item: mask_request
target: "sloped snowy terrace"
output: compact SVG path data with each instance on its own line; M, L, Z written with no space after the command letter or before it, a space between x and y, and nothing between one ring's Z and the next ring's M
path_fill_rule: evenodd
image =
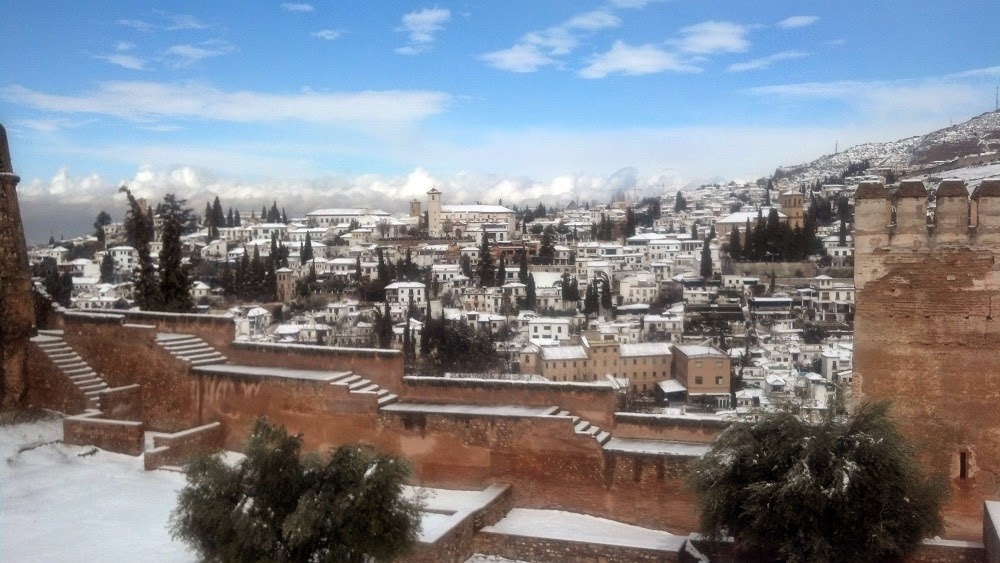
M150 561L163 562L196 562L198 557L186 545L169 537L168 522L178 493L185 483L184 475L174 471L144 471L142 458L107 452L90 447L69 446L62 443L62 419L54 417L36 422L0 426L0 453L3 459L0 469L0 562ZM490 488L483 491L460 491L410 488L408 494L418 494L429 511L423 512L421 540L433 542L465 515L480 506L497 492ZM504 563L502 558L482 557L470 561ZM237 460L239 453L226 457Z

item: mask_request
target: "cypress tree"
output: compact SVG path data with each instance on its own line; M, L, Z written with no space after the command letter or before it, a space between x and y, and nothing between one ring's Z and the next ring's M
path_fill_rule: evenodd
M500 258L495 277L494 286L498 287L502 287L506 282L506 268L505 257L502 255Z
M607 277L602 276L600 291L600 297L601 305L606 311L611 311L613 307L613 297L609 281Z
M229 228L235 227L233 210L230 206L230 208L228 208L228 212L226 218L226 226Z
M709 244L709 240L706 239L703 243L701 254L700 274L702 278L709 279L712 275L713 271L713 267L710 248Z
M163 246L159 255L160 261L160 293L162 302L158 310L181 313L191 311L193 304L190 292L191 282L183 268L180 238L181 227L175 217L168 217L164 223L163 234Z
M102 283L112 283L114 279L115 269L115 265L110 252L105 252L100 265L100 279Z
M241 217L239 211L240 210L235 210L233 214L233 226L236 227L240 227L242 226Z
M519 258L519 266L518 279L520 283L526 284L528 276L528 267L527 252L523 246Z
M732 260L740 260L742 257L742 248L740 238L740 232L738 226L734 226L730 234L730 237L728 251L729 255Z
M527 277L525 290L526 292L526 297L525 304L527 308L533 311L537 308L537 304L536 287L533 275L530 272Z
M311 240L311 236L309 232L307 232L305 240L300 253L300 262L303 264L307 263L313 260L314 256Z
M481 287L489 286L495 279L495 269L488 239L484 231L479 251L480 255L480 261L477 274L478 272Z

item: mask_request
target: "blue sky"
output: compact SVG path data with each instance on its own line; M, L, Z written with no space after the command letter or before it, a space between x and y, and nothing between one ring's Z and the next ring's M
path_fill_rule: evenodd
M751 179L770 173L776 166L811 160L840 146L925 133L992 109L994 89L1000 80L1000 44L994 33L1000 10L997 2L706 2L697 0L566 2L89 2L86 8L71 2L15 2L6 8L0 68L0 120L8 128L30 238L83 229L98 209L123 210L114 188L123 183L153 199L174 191L202 209L205 199L220 195L224 204L249 209L276 198L294 214L329 205L378 205L394 211L437 184L451 201L566 202L573 198L604 199L615 189L636 188L649 195L713 177Z

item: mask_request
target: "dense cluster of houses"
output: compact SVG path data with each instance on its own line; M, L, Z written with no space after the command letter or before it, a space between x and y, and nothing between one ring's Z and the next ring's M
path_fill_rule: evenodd
M777 210L779 220L800 226L808 204L800 190L770 193L766 185L731 183L636 201L582 206L577 201L526 221L522 211L499 205L447 205L438 189L429 190L426 211L416 199L403 216L368 208L322 208L284 223L244 220L241 226L218 228L218 239L208 240L206 229L182 237L188 261L235 264L249 255L269 256L275 239L287 250L287 268L280 270L278 295L289 301L295 298L294 284L307 276L336 281L349 290L310 310L284 308L284 315L272 304L223 302L218 284L208 277L193 281L191 295L203 310L223 311L236 319L240 338L343 346L369 343L375 309L387 308L394 324L394 344L402 348L405 333L419 342L425 313L461 321L497 336L496 343L516 371L552 381L587 382L614 380L636 396L660 404L688 404L747 412L788 401L820 413L844 395L851 381L851 324L853 320L852 240L838 233L836 224L819 230L833 275L817 274L815 267L777 273L758 263L751 273L725 253L729 232L768 215L767 202ZM34 263L49 258L73 277L72 306L88 310L131 307L131 276L138 263L137 251L124 243L121 223L105 227L107 246L89 257L74 257L59 243L30 251ZM367 303L349 291L355 281L379 279L381 260L394 264L405 257L424 272L419 280L383 279L385 302ZM476 274L485 237L494 260L505 259L504 279L479 281ZM607 285L613 296L585 314L584 297L590 284ZM525 307L528 291L519 263L523 254L531 263L533 308ZM551 237L550 259L539 261L544 228ZM613 225L612 237L596 237L598 225ZM114 273L100 272L105 253L110 256ZM853 186L844 185L830 191L851 198ZM712 277L701 276L704 260L711 260ZM640 214L646 223L628 228L629 219ZM95 237L82 237L68 246L93 242ZM312 258L302 261L308 245Z

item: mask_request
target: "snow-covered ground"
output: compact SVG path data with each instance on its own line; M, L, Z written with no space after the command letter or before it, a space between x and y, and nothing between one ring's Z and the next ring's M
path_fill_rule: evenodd
M683 548L687 538L662 531L649 529L588 515L555 510L546 510L514 508L502 519L494 525L485 527L484 530L500 534L545 538L559 540L576 541L650 549L658 549L676 551Z
M974 189L981 181L991 179L1000 179L1000 164L990 164L990 165L959 168L933 174L928 174L907 178L926 181L932 178L943 179L959 179L966 182L970 190Z
M185 484L184 474L172 471L144 471L141 458L112 453L90 447L69 446L62 443L62 419L55 416L47 420L0 426L0 550L0 562L47 562L51 563L89 561L121 562L138 561L175 562L196 562L198 557L185 544L170 537L168 525L178 492ZM481 491L446 490L408 487L408 494L418 496L430 511L422 513L421 535L436 539L472 510L477 509L498 492L491 488ZM473 563L521 563L493 556L477 556L469 560ZM226 460L237 463L243 455L227 451Z
M168 528L169 515L175 504L177 492L184 486L183 474L166 471L144 471L141 458L63 444L61 418L24 424L0 426L0 450L3 460L0 470L0 560L13 562L128 561L191 562L198 559L183 543L171 539Z

